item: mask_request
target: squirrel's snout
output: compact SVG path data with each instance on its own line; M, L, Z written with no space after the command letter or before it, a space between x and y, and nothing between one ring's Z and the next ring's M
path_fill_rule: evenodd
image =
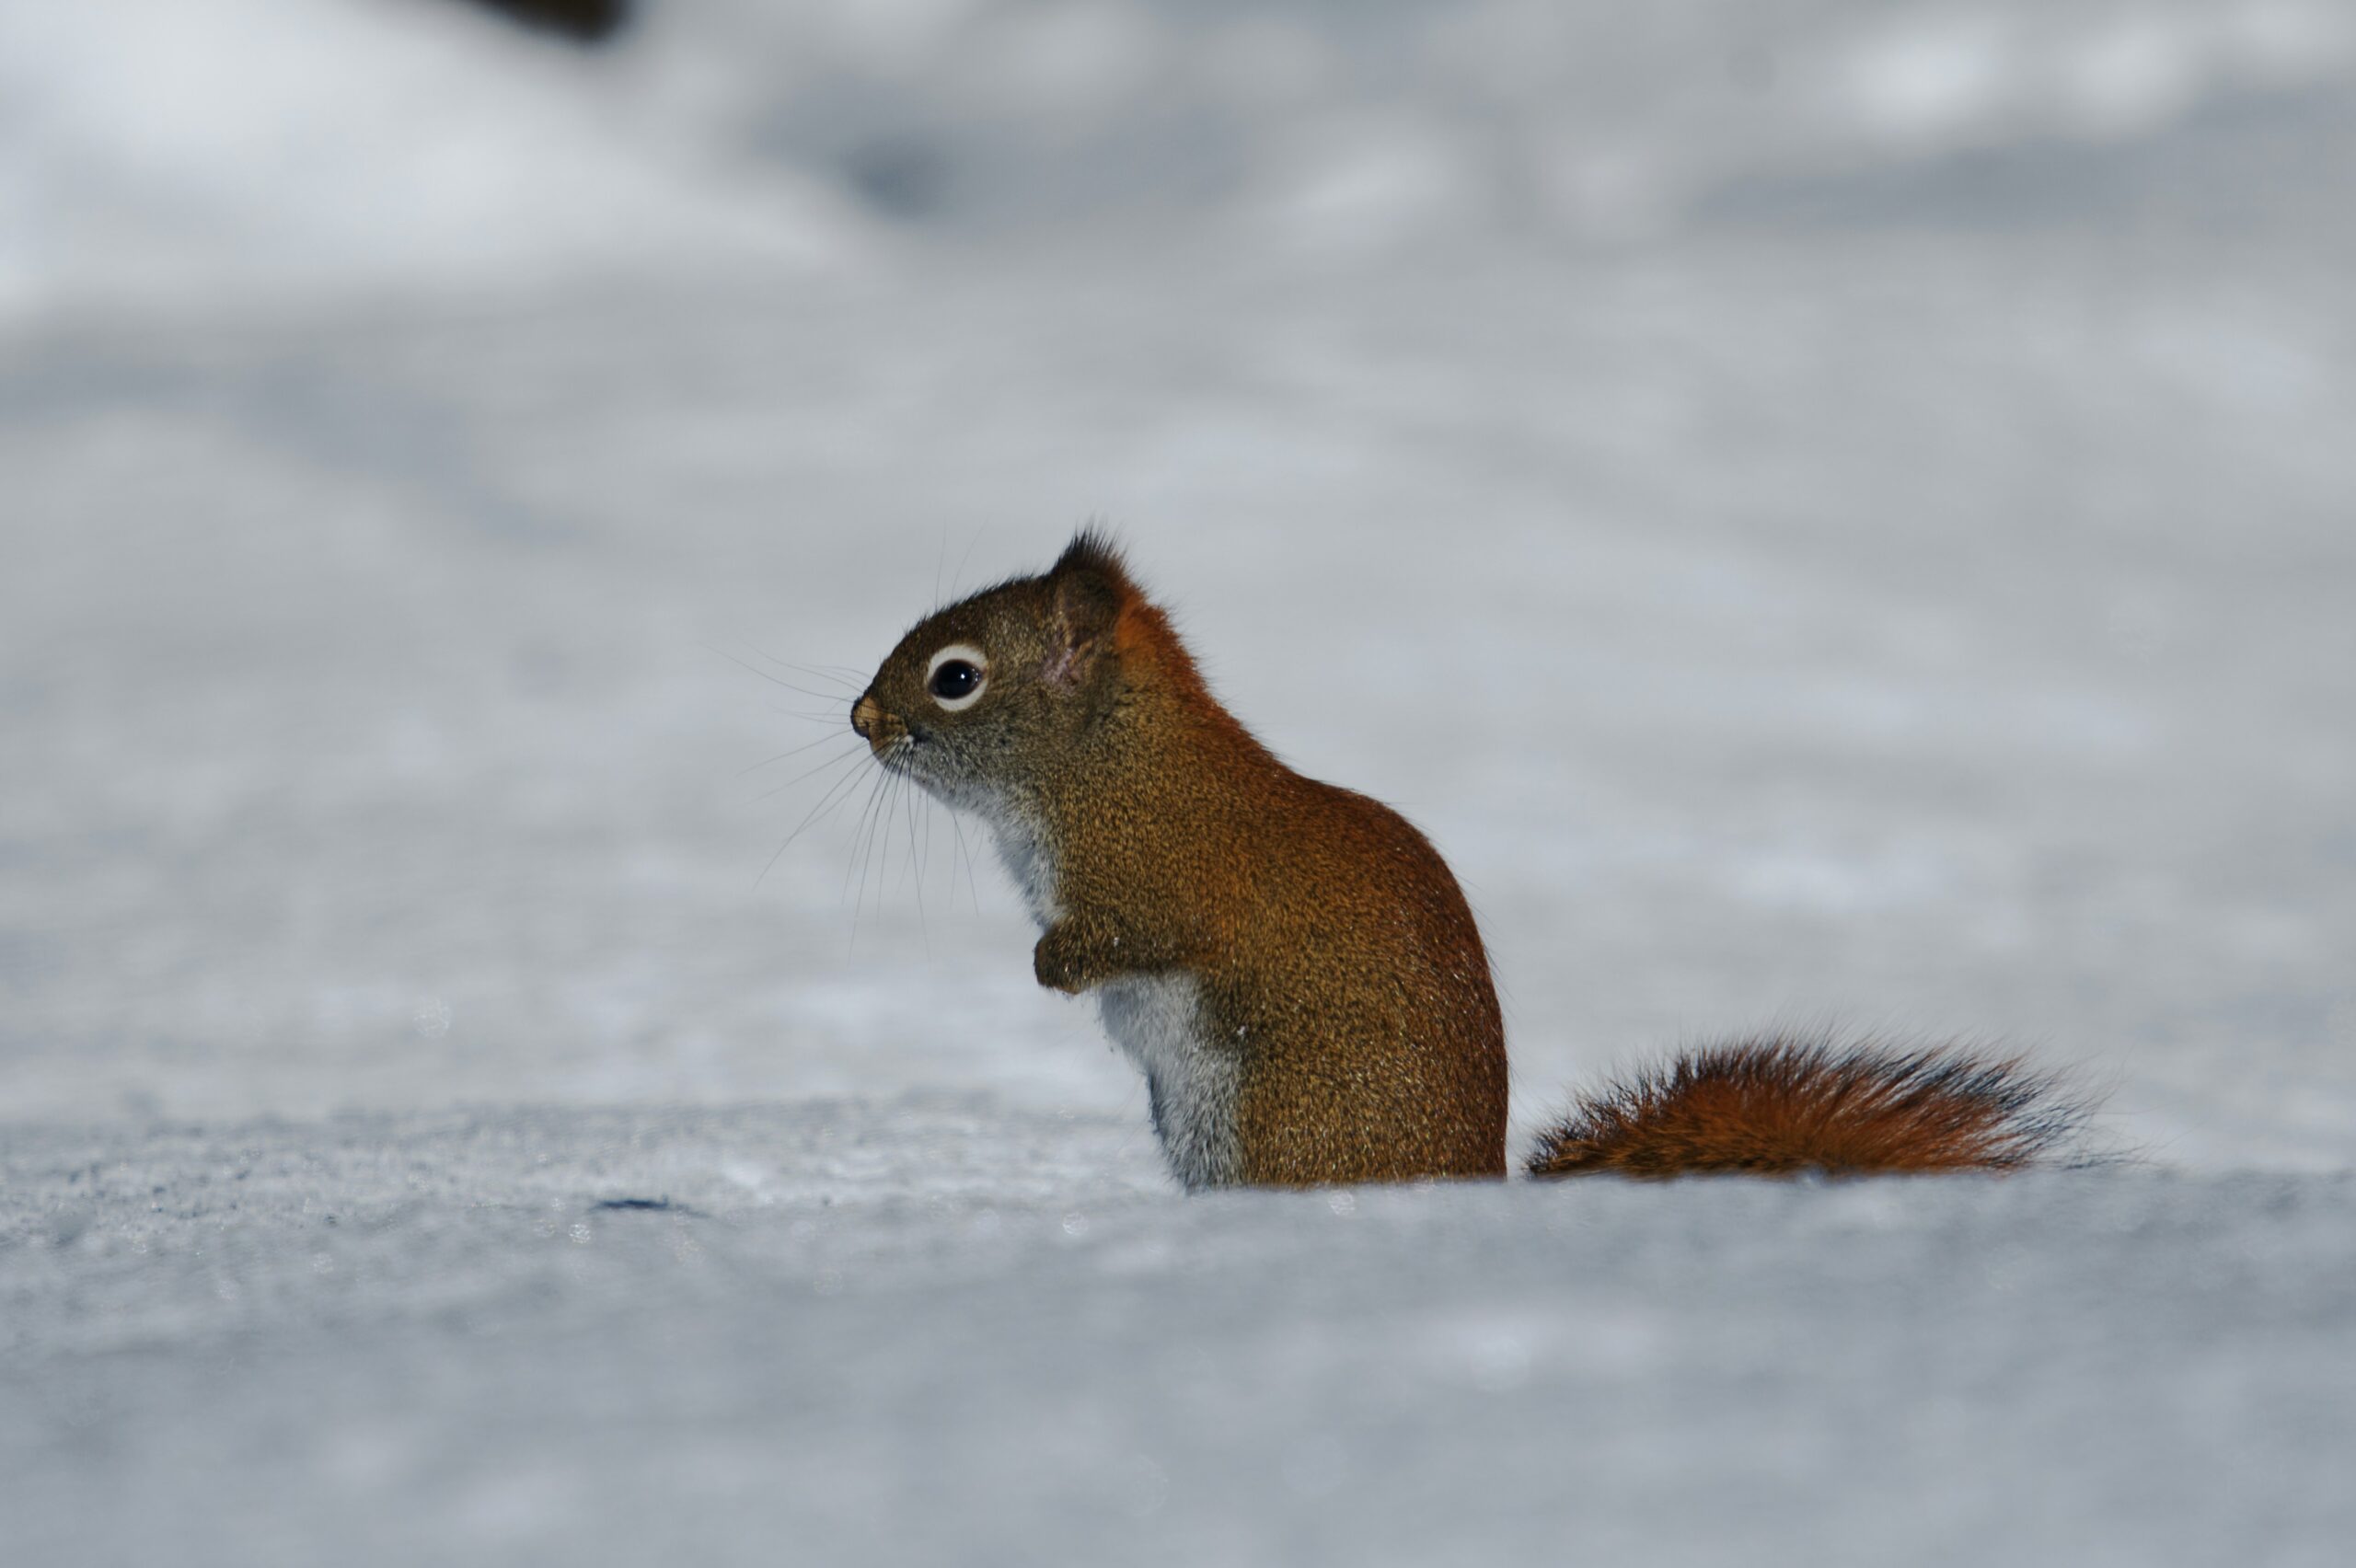
M875 729L882 718L882 711L871 694L861 696L853 708L851 713L851 726L861 738L872 741Z

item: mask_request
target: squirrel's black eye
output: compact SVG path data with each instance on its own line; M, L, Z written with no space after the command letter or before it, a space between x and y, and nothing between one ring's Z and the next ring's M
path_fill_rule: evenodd
M929 663L926 686L935 702L946 711L961 710L978 700L987 682L987 663L982 651L971 643L954 643L937 651Z

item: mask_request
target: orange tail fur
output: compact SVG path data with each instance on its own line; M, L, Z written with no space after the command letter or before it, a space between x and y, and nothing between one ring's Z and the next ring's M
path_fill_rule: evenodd
M1987 1056L1958 1047L1915 1049L1765 1036L1680 1054L1669 1066L1582 1097L1568 1117L1544 1137L1527 1169L1541 1178L1604 1173L1651 1179L1713 1173L1789 1175L1813 1170L1831 1175L2012 1170L2062 1158L2088 1113L2055 1076L2029 1071L2015 1057Z

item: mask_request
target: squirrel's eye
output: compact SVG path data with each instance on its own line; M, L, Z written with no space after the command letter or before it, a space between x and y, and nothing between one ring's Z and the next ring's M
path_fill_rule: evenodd
M930 661L926 687L940 707L952 711L964 709L979 698L987 683L987 663L979 650L962 644L941 649Z

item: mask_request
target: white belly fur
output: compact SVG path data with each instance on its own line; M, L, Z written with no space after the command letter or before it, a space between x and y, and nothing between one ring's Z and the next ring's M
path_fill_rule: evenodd
M1230 1181L1236 1175L1235 1124L1240 1074L1237 1055L1212 1047L1200 1007L1199 985L1190 974L1117 979L1096 989L1101 1019L1110 1038L1146 1077L1155 1128L1174 1176L1190 1190ZM999 856L1043 931L1062 914L1054 894L1056 868L1040 837L1015 812L999 809L985 811Z
M1038 834L1014 812L999 809L984 811L999 859L1022 894L1034 919L1043 929L1053 924L1060 913L1053 895L1056 867Z
M1237 1055L1211 1045L1202 1015L1199 985L1191 975L1170 974L1114 980L1097 989L1100 1014L1108 1035L1146 1076L1155 1128L1174 1176L1190 1190L1221 1183L1236 1176L1235 1123L1239 1077Z

